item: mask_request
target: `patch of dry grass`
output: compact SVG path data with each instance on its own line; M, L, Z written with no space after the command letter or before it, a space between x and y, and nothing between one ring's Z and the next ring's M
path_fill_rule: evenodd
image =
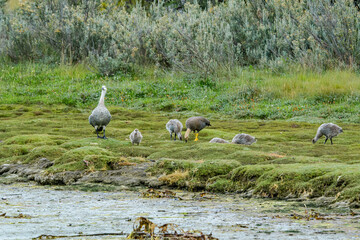
M176 171L172 173L167 175L163 176L160 177L159 180L164 182L168 184L169 185L174 185L174 184L179 182L188 178L189 174L189 171L175 170Z

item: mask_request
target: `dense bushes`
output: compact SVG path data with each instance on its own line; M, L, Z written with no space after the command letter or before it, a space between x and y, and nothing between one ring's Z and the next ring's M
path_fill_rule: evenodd
M123 7L120 1L74 1L34 0L25 2L17 9L0 15L0 52L14 61L33 59L53 62L72 63L83 61L105 75L110 75L120 70L129 70L136 64L148 64L194 73L211 74L220 69L228 69L240 65L257 65L278 69L289 63L296 63L313 68L323 68L337 66L358 67L360 45L358 39L360 23L357 9L351 1L339 0L335 2L328 0L311 1L285 0L255 0L251 1L239 0L229 0L223 3L205 8L197 4L186 3L183 7L175 9L174 5L168 5L169 1L156 1L149 7L143 7L139 4L132 8Z

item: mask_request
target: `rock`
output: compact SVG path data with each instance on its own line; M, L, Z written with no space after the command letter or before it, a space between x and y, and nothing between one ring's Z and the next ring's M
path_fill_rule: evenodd
M239 194L240 196L245 198L249 198L253 197L254 193L254 190L249 190L244 192L243 192Z
M39 174L34 177L34 180L40 184L45 185L67 185L71 184L75 182L80 178L82 177L82 172L80 171L67 171L65 172L58 173L52 174Z
M40 168L41 169L45 169L50 167L53 166L54 162L51 161L46 158L43 158L39 159L36 165L36 167Z
M132 187L142 185L142 184L145 180L144 178L134 175L129 175L125 173L124 174L124 170L110 170L108 171L99 171L88 174L84 176L80 179L77 181L80 183L90 182L93 183L100 183L111 184L119 186L130 186Z
M348 208L349 206L349 202L347 201L339 201L341 202L336 202L330 205L331 208Z
M110 183L115 185L120 186L125 185L123 186L128 186L132 187L139 186L143 185L144 181L144 179L135 177L134 178L130 176L120 176L118 177L114 177L110 179Z
M309 199L303 197L295 198L297 197L293 198L287 198L286 201L293 202L303 202L308 200Z
M8 167L10 167L6 174L17 174L20 170L21 169L23 168L23 165L19 164L12 164Z
M19 177L17 174L10 174L8 175L4 178L11 179L15 179Z
M132 187L144 185L146 186L150 186L154 187L164 185L159 181L158 181L156 177L152 177L147 174L146 171L153 163L144 163L131 166L124 166L120 169L116 170L100 171L93 172L84 176L77 181L80 183L84 183L88 182L93 183L99 183L112 184L118 186L125 186Z
M11 169L11 164L5 164L1 166L0 167L0 175L1 175L7 172Z
M360 203L358 202L353 202L348 206L351 208L355 208L356 209L360 208Z
M82 177L83 173L80 171L70 171L62 173L63 178L63 182L67 185L71 184L71 183L75 182L80 178Z
M128 187L145 186L157 188L165 184L159 181L157 177L151 176L151 174L146 172L147 169L155 163L152 162L144 163L128 166L123 166L119 169L115 170L99 171L88 173L84 171L69 171L49 174L45 169L53 165L54 163L46 158L40 158L36 164L32 166L24 164L5 164L0 166L0 175L6 176L11 175L11 179L22 178L27 181L32 180L43 185L67 185L77 183L97 183L112 184L118 186Z
M18 175L24 177L29 177L33 178L33 176L37 174L41 171L40 169L32 168L27 168L23 167L25 168L19 168L18 171Z
M145 181L145 185L151 188L159 188L164 185L165 185L165 183L158 180L158 178L154 177L152 177L150 178Z
M336 200L336 198L334 197L327 197L324 196L320 197L315 200L315 204L318 206L328 206L330 204L335 202Z

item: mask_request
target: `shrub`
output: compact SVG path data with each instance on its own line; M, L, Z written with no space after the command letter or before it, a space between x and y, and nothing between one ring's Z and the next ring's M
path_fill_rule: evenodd
M42 60L72 64L81 61L87 62L94 70L106 75L112 75L119 71L124 72L133 71L135 65L151 65L199 74L205 79L216 74L219 69L229 70L238 65L246 65L266 67L280 73L287 64L295 63L312 68L324 68L336 66L348 66L356 68L360 57L360 47L357 34L360 28L360 22L357 9L352 2L344 0L333 1L327 0L312 1L282 0L256 0L252 1L238 0L230 0L214 5L210 2L200 1L164 1L141 1L135 5L133 0L127 4L122 1L70 1L35 0L23 2L17 10L0 14L0 52L15 61L26 60Z

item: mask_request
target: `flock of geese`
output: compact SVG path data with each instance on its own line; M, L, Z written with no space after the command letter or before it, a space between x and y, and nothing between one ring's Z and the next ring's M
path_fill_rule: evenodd
M89 117L89 122L95 129L98 138L107 139L105 135L105 130L111 119L111 114L105 106L104 100L107 89L105 86L102 86L102 90L99 102L96 108L94 109ZM195 140L193 141L198 141L198 135L200 131L206 127L211 125L209 120L203 117L198 116L196 117L191 117L187 119L185 125L187 129L184 138L185 142L187 142L191 132L194 132L195 136ZM333 143L332 138L343 132L342 128L335 124L331 123L324 123L319 127L315 136L311 142L315 143L323 136L325 136L325 140L324 145L329 138L332 145ZM177 136L179 140L183 140L181 132L183 128L182 124L179 120L175 119L170 119L166 125L166 129L169 131L171 141L174 133L174 139L175 141ZM256 142L256 138L248 134L240 133L242 134L238 134L233 138L231 143L236 144L241 144L250 145ZM130 140L133 146L135 144L139 145L143 137L141 133L137 128L130 135ZM229 141L219 138L213 138L209 143L229 143ZM98 135L103 131L103 137Z

